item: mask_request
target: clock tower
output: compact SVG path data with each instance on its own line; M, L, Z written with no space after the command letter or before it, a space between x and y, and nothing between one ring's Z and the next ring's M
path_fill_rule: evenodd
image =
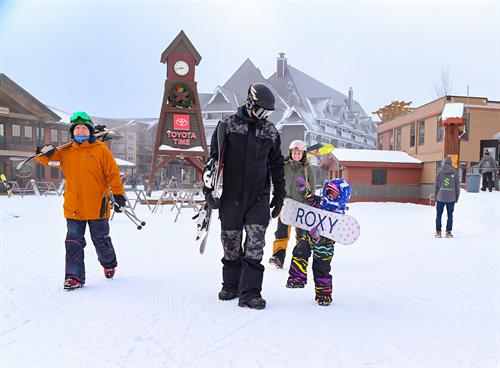
M208 151L195 78L195 67L201 62L201 57L184 32L182 30L164 51L161 56L161 62L167 65L167 71L157 133L153 149L153 155L147 191L149 196L152 190L155 174L169 163L173 158L182 158L201 172L208 155Z

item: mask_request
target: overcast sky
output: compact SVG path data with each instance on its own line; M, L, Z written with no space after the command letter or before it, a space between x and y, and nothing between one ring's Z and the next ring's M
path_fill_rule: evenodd
M162 52L180 31L184 30L202 57L196 76L199 92L213 92L218 84L223 85L248 56L267 78L275 71L277 53L285 51L289 64L345 94L352 85L355 97L369 114L394 100L412 101L415 107L436 99L434 85L439 79L442 70L449 70L453 94L465 94L469 84L470 94L500 101L500 0L482 1L377 1L181 1L10 1L0 0L0 70L44 103L66 111L85 110L92 115L110 117L159 117L166 68L159 60Z

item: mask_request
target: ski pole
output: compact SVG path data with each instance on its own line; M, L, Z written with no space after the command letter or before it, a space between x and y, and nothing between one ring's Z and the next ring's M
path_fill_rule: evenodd
M116 131L135 124L133 120L130 120L130 121L123 125L113 128L108 129L104 131L96 133L94 136L97 138L105 135L111 132L115 132ZM20 162L16 167L17 170L19 170L28 162L37 157L43 156L43 152L32 156ZM73 141L71 141L56 147L57 150L65 148L71 146L72 142Z

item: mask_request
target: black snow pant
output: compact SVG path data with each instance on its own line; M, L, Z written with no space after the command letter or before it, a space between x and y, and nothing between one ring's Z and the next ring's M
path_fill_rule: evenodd
M492 172L486 172L482 174L483 179L482 182L482 189L484 192L487 188L491 192L494 187L493 174Z
M264 267L261 263L265 244L265 233L270 219L269 198L265 197L244 209L240 202L223 200L219 211L221 222L221 239L224 251L222 277L223 275L223 290L231 290L239 294L240 301L247 301L253 298L261 296ZM242 245L243 229L245 229L246 235L244 243Z

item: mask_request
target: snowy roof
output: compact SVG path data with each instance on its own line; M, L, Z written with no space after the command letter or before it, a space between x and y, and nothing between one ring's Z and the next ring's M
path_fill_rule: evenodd
M134 163L118 158L115 157L115 160L118 166L123 167L132 167L137 166Z
M464 103L447 103L444 107L443 111L441 116L443 121L450 118L462 118L463 116L464 107Z
M70 124L70 120L71 114L67 112L63 111L53 107L46 105L47 109L48 108L62 119L59 120L60 123Z
M419 164L423 162L402 151L374 150L366 150L336 148L331 152L337 159L339 161L371 162L405 163Z

